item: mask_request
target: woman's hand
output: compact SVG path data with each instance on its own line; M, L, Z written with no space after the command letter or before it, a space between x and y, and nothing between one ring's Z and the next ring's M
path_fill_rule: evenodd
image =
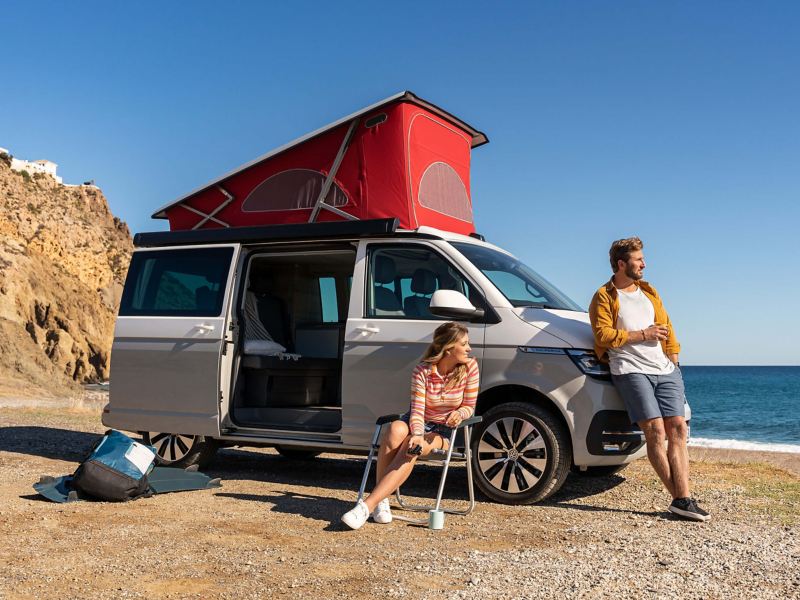
M421 448L424 441L424 437L417 435L411 435L408 442L407 453L411 454L409 451L417 446Z
M463 419L461 414L457 409L448 415L445 423L447 427L453 428L457 427L461 423Z

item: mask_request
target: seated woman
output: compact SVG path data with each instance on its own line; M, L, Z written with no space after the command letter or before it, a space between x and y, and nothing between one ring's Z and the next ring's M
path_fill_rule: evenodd
M377 472L377 484L372 493L344 515L341 520L352 529L359 529L371 515L376 523L389 523L392 519L388 497L407 480L419 456L426 456L436 449L447 449L452 428L473 415L479 388L479 373L476 359L469 357L470 349L467 327L448 321L434 331L433 340L422 357L422 361L413 371L411 383L411 402L410 411L391 424L384 436L378 453Z

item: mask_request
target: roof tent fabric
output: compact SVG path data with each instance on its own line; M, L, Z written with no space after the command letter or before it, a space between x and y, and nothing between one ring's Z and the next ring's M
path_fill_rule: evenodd
M448 113L408 92L404 92L352 115L266 155L210 183L156 212L153 218L168 218L172 231L179 230L308 222L336 156L353 121L359 119L324 202L357 219L399 218L401 228L412 229L425 225L464 234L474 233L470 187L470 153L472 148L487 142L486 136ZM322 209L316 221L338 221L347 217Z

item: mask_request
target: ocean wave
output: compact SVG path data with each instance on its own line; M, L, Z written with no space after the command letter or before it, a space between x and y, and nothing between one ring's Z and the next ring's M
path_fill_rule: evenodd
M778 452L785 453L800 453L800 445L796 444L776 443L772 443L731 439L717 439L697 437L690 437L688 444L690 446L713 448L732 449L754 451Z

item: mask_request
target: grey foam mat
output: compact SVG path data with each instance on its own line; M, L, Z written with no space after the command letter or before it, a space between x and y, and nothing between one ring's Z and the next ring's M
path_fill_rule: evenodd
M154 494L199 490L221 487L221 482L219 478L212 478L199 472L195 468L183 469L163 467L155 467L148 476L150 486ZM82 500L92 500L94 499L80 494L70 486L72 475L56 477L43 476L38 483L33 484L34 490L48 500L59 503L64 503Z

